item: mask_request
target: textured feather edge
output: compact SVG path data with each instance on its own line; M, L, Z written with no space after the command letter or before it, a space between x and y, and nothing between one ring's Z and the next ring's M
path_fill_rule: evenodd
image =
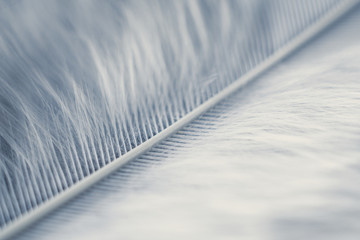
M15 221L4 228L0 234L0 240L8 239L19 233L40 219L72 199L127 163L143 154L154 146L175 133L208 110L249 82L253 80L274 65L310 40L325 29L339 18L356 6L360 2L357 0L346 0L335 9L326 14L323 18L305 30L286 45L256 67L231 84L216 95L208 100L188 114L161 132L134 149L95 172L73 186L69 189L50 200L44 203L32 211L20 217Z

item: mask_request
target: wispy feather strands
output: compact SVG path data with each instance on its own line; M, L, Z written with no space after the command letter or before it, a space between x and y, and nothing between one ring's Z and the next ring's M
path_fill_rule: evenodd
M2 227L78 182L117 158L125 154L162 131L283 47L297 35L327 14L346 2L331 0L311 1L199 1L37 1L2 1L0 9L0 193L0 226Z
M360 20L360 8L348 15L318 37L254 81L247 85L159 144L146 153L135 159L43 219L21 234L17 240L65 239L69 240L86 239L154 239L158 240L177 239L309 239L344 240L357 239L360 234L360 190L357 184L360 180L359 156L360 128L360 45L360 32L356 31Z

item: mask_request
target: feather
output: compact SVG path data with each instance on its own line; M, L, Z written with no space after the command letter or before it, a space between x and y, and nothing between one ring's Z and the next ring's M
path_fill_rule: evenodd
M0 123L0 225L5 226L63 192L67 191L79 182L142 145L218 94L236 80L240 79L267 59L283 49L297 36L329 13L335 12L343 6L351 6L352 0L344 3L324 0L311 5L310 1L295 4L279 1L270 4L262 1L222 2L183 1L179 2L146 1L134 2L129 1L100 3L95 1L77 2L39 1L32 2L18 1L1 8L0 23L1 30L0 37L0 110L1 114ZM291 118L287 123L290 129L297 129L293 126L300 123ZM285 142L292 138L274 134ZM272 141L269 133L263 135L264 140ZM267 107L276 107L277 102Z

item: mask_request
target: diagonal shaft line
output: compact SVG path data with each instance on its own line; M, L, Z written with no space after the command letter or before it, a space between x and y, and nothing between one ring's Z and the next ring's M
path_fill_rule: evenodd
M153 147L185 126L233 93L263 73L268 69L308 41L350 10L360 2L356 0L350 0L343 3L337 8L331 11L316 23L309 27L292 40L286 45L277 51L271 56L247 73L201 105L167 128L131 151L113 161L87 177L70 188L27 214L20 216L17 220L6 227L0 234L0 239L7 239L22 231L24 229L78 195L96 183L121 167L130 161L138 157Z

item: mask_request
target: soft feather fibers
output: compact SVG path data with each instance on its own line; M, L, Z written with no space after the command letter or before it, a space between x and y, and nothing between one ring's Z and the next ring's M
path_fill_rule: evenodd
M218 87L225 85L227 81L235 80L241 71L235 67L240 62L238 47L249 43L247 37L253 35L254 18L263 7L259 8L257 1L235 2L157 1L39 1L2 1L0 11L0 149L0 226L42 203L158 133L213 94L215 87L210 88L217 78ZM231 26L233 22L237 22L235 29Z
M343 21L316 40L311 42L263 76L231 97L142 158L131 168L117 173L81 198L47 219L34 229L34 239L103 239L328 239L358 239L360 232L360 192L359 188L360 174L360 66L360 34L357 30L360 17L359 8L351 17ZM158 161L162 163L141 171L141 163ZM132 172L124 185L119 182ZM52 229L51 234L46 234L42 229ZM62 219L71 219L70 223L64 223ZM23 239L29 239L30 234Z
M0 151L0 226L5 225L41 204L157 134L266 59L340 3L332 0L314 1L275 1L271 4L265 1L75 1L15 1L3 2L0 11Z

